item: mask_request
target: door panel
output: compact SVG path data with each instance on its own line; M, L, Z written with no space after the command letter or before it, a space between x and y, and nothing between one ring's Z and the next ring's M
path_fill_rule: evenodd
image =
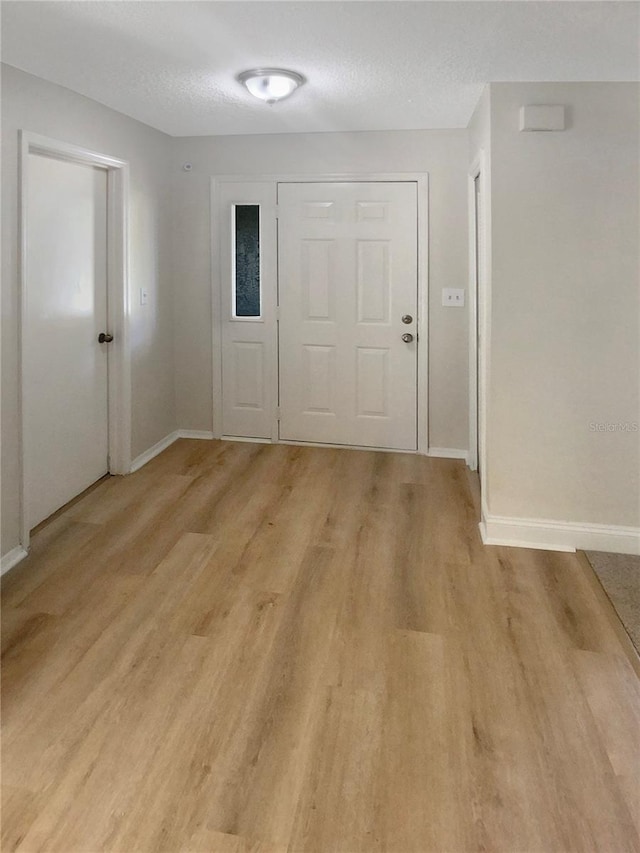
M310 320L335 321L334 266L333 240L303 240L302 245L302 272L301 285L306 296L305 311L305 319Z
M411 450L417 449L417 190L416 183L344 183L278 184L279 227L278 236L280 323L279 336L281 439ZM400 318L409 313L414 321L406 326ZM410 344L402 341L404 332L415 336Z
M107 170L32 154L28 157L26 287L23 324L24 336L24 415L25 511L30 528L36 525L108 472L107 344L98 344L98 333L107 330Z
M275 185L271 183L230 182L221 184L219 190L220 229L219 234L221 290L222 402L221 430L223 435L254 438L271 438L273 433L277 373L276 328L276 258ZM244 241L240 228L257 226L257 239ZM259 280L259 300L252 284L244 279L257 276ZM251 293L244 292L238 296L236 290L246 286ZM237 219L236 209L242 210L242 221ZM253 215L248 215L248 208L253 208Z
M233 379L232 386L234 390L232 399L234 407L254 409L260 412L264 411L264 396L263 391L265 382L264 371L263 346L262 342L233 341L232 345L235 356L232 360Z
M368 241L358 240L357 245L358 323L389 323L391 290L390 283L389 244L385 241Z
M305 412L335 415L335 390L337 382L336 367L336 348L332 346L323 346L305 345L304 350L306 358L303 370L304 375L309 379L305 387L306 397Z
M391 414L388 408L389 398L389 349L358 347L357 352L357 365L356 384L358 405L357 406L357 415L361 417L383 417L388 418Z

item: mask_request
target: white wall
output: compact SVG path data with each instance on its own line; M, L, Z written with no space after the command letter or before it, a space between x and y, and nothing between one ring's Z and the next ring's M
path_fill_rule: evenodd
M636 424L640 422L639 105L640 86L636 84L491 84L490 93L492 246L491 373L488 419L488 508L495 516L628 526L640 526L640 433L630 431L594 432L592 424ZM565 104L569 125L564 132L518 132L518 109L525 104Z
M475 109L468 126L469 150L469 158L470 164L477 158L481 150L490 153L490 117L491 86L486 86Z
M430 308L429 347L430 364L429 429L431 446L466 449L468 445L468 386L467 311L441 307L442 287L467 287L467 212L466 203L467 135L465 130L446 131L383 132L265 135L175 139L173 159L174 191L175 198L173 251L175 292L176 395L179 425L185 429L212 430L211 288L209 204L211 174L299 174L401 172L429 172L430 189L429 210L430 219L429 250ZM191 173L181 170L185 161L193 164Z
M75 144L128 161L131 168L130 243L132 376L133 407L132 416L132 452L135 457L176 428L173 372L172 283L170 273L170 185L168 173L171 139L163 134L75 93L3 65L2 70L2 536L2 554L6 553L19 543L18 408L18 350L17 327L18 277L18 130L23 129ZM149 304L141 308L138 293L142 286L149 291Z

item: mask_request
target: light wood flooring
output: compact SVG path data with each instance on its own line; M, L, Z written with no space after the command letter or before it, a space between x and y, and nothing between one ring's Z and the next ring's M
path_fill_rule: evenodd
M181 440L134 475L106 480L39 531L29 558L6 577L3 592L3 788L2 851L252 853L389 851L411 853L598 851L605 853L640 850L640 684L584 568L575 555L481 546L469 474L462 462L395 454L241 443Z

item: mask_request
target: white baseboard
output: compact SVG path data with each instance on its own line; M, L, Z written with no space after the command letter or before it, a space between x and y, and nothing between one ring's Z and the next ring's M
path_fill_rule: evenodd
M27 550L21 545L14 548L6 554L1 557L0 562L0 576L3 575L24 559L28 554Z
M131 464L130 473L134 473L166 449L176 441L181 438L194 439L204 439L209 440L213 439L213 433L208 431L180 430L175 430L150 448L138 456Z
M449 448L429 447L427 454L428 456L440 458L459 459L464 460L468 465L469 452L463 449Z
M187 430L181 429L177 431L179 438L192 439L209 440L213 440L214 436L213 432L209 431Z
M483 543L489 545L502 545L527 548L572 552L578 549L640 555L640 528L569 522L559 522L541 519L528 519L491 516L483 519L479 526Z
M180 437L179 430L171 433L141 454L131 463L130 474L138 470L166 449Z

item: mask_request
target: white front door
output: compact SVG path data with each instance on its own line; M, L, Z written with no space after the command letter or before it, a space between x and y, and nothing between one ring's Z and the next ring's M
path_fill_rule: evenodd
M24 424L25 510L30 529L108 472L108 407L107 374L108 344L98 342L99 333L107 331L107 171L102 169L29 153L28 168L26 253L26 286L23 323L23 400Z
M282 183L278 184L279 343L280 439L287 440L409 450L417 450L417 186L415 182Z

